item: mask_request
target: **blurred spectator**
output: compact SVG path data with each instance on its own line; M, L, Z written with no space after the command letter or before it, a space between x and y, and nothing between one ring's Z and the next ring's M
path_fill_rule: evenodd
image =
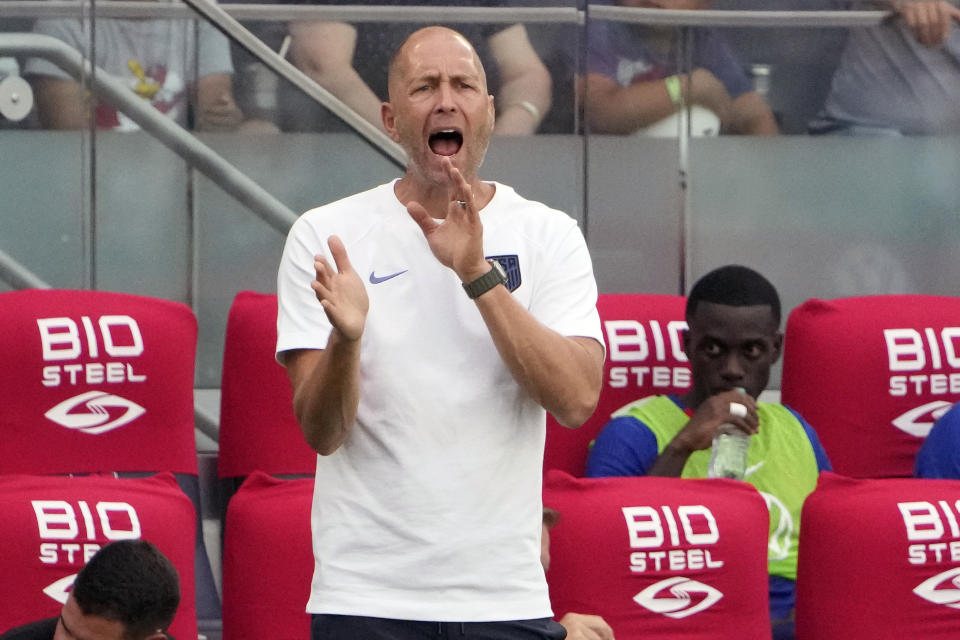
M778 127L772 112L762 97L753 90L752 81L737 62L719 33L712 29L702 28L689 29L693 39L691 72L681 70L680 30L673 28L593 19L588 25L587 36L588 59L584 90L585 118L592 132L626 134L643 130L674 115L686 103L719 123L720 133L767 135L778 134ZM712 0L615 0L616 4L629 7L680 10L696 10L708 8Z
M896 13L877 27L853 29L833 77L831 89L824 106L822 116L810 124L810 133L824 133L882 135L923 135L960 132L960 34L952 25L960 19L960 10L952 2L928 0L881 1L859 0L834 0L843 8L866 9L891 9Z
M957 403L945 413L938 418L918 452L915 461L914 476L920 478L960 479L960 403Z
M419 27L413 23L360 23L353 25L341 22L303 21L290 24L291 43L289 54L291 62L369 121L382 129L380 106L387 98L387 70L391 56L407 36ZM443 23L460 32L476 45L487 74L489 91L497 98L495 134L522 135L534 133L551 105L551 82L550 75L531 44L523 24ZM449 0L397 0L382 2L370 2L358 0L336 0L327 4L408 6L413 5L460 6L504 6L503 2L492 0L473 2Z
M66 640L70 639L99 640L173 640L165 632L173 620L180 602L179 577L171 562L152 543L142 540L123 540L108 544L100 549L79 572L59 616L17 627L0 636L0 640Z
M123 81L137 94L183 126L187 124L189 107L193 107L193 124L196 129L208 131L227 131L258 128L263 123L247 122L234 100L232 86L232 67L227 39L206 22L196 25L192 20L98 18L92 52L95 65ZM79 82L48 60L33 58L27 61L24 72L33 82L41 125L53 129L75 129L88 127L89 94ZM88 56L91 52L89 25L79 19L65 18L38 19L33 32L55 37ZM107 103L97 102L94 116L97 128L127 131L140 129L138 125Z
M601 616L568 612L558 621L567 631L566 640L614 640L614 634L608 623ZM541 542L541 562L545 572L550 568L550 531L559 520L560 514L552 508L544 507Z

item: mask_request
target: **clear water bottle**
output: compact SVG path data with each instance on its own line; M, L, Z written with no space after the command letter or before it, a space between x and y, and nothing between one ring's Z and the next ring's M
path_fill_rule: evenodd
M750 442L750 435L734 425L727 423L718 427L713 440L711 450L711 456L708 468L707 476L711 478L728 478L744 481L747 459L747 455ZM746 406L740 403L731 402L730 407L730 413L739 417L745 417L747 413Z

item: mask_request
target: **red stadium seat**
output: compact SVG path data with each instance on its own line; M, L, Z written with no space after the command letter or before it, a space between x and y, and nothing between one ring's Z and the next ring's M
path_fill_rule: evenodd
M600 294L597 306L603 326L607 353L604 369L604 380L598 405L592 416L579 429L566 429L548 414L544 464L544 470L561 469L575 476L583 476L590 443L616 410L631 402L648 395L688 391L692 382L686 357L682 350L682 331L686 329L684 317L686 298L679 296L635 294Z
M547 575L554 615L558 619L569 612L600 615L611 625L617 640L646 640L654 637L675 640L769 640L771 634L768 604L767 538L769 516L763 497L747 484L733 481L643 477L580 479L555 470L546 474L543 504L558 511L561 519L551 530L551 563Z
M0 429L4 444L0 449L0 473L52 474L98 472L142 472L165 471L196 475L198 470L194 432L193 390L197 324L191 309L181 304L142 296L86 290L23 290L0 293L0 342L6 366L0 368Z
M815 491L806 500L802 514L796 599L796 630L798 640L895 640L921 638L928 640L955 640L960 630L960 481L907 479L855 479L824 472Z
M854 477L904 477L912 475L915 454L937 417L960 399L960 298L918 295L886 295L828 300L811 299L793 310L787 322L781 391L782 401L801 413L815 429L837 473Z
M309 637L310 617L305 612L313 569L310 517L316 454L304 440L293 412L291 386L284 369L275 360L277 295L241 291L235 298L228 317L222 379L220 425L219 475L229 497L224 518L223 591L223 640L298 640ZM280 479L266 474L310 477L293 479Z
M0 344L6 365L0 368L0 427L0 474L74 474L114 472L129 475L172 471L199 514L200 504L194 421L194 367L198 324L190 308L180 303L130 294L85 290L22 290L0 293ZM203 620L220 618L220 605L198 521L194 534L198 612Z
M108 475L74 477L66 481L60 476L0 475L0 540L0 603L0 632L22 624L58 615L77 572L100 547L114 540L143 538L152 542L175 564L181 579L181 604L169 631L175 637L185 639L197 637L194 583L194 545L192 533L196 525L195 511L190 501L179 488L171 473L143 478L118 478Z
M228 317L223 363L221 397L218 474L222 478L241 478L257 470L272 474L313 474L316 466L316 454L305 441L293 412L291 385L284 369L275 361L277 306L277 295L241 291L235 298Z
M313 485L312 478L281 480L255 471L244 482L229 503L226 520L223 565L223 640L303 640L310 637L310 616L305 612L314 564L312 552L310 519Z

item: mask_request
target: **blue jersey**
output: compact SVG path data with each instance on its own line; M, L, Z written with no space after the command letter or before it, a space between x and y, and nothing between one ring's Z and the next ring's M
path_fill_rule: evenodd
M957 403L946 413L937 420L917 454L915 461L914 475L919 478L948 479L960 479L960 403Z

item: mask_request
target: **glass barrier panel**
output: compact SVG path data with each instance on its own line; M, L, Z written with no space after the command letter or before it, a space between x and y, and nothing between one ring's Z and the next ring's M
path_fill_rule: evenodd
M747 264L768 276L780 291L785 315L806 299L898 293L960 295L960 268L953 256L960 240L956 222L960 204L960 130L950 119L958 117L958 90L947 110L938 109L942 88L959 79L942 75L943 65L925 67L913 59L889 55L950 56L948 49L886 47L877 43L902 41L904 33L895 23L885 21L881 26L849 29L716 29L717 36L729 41L747 70L762 64L766 71L765 91L758 93L776 114L782 135L770 137L726 136L690 139L686 253L689 282L717 266L729 263ZM903 68L913 69L909 90L903 82ZM779 369L770 384L779 387ZM926 91L927 95L914 103L913 98ZM912 96L897 95L898 88Z
M590 17L586 27L580 68L586 143L586 182L587 234L601 292L636 292L677 294L683 270L684 157L681 142L687 139L682 127L692 121L690 109L684 108L680 82L684 70L684 30L669 26L651 26ZM716 130L716 123L703 124Z
M894 20L875 27L790 27L749 24L749 13L722 27L597 18L584 3L516 1L489 5L509 9L580 9L588 19L458 20L480 47L502 129L494 135L480 176L512 185L523 195L567 212L583 224L602 292L685 293L694 280L720 263L741 262L759 268L780 288L786 312L807 298L904 291L960 295L951 224L960 205L956 104L935 96L915 103L885 98L896 86L896 73L879 73L879 52L902 52L876 29L901 29ZM93 77L70 80L69 91L38 92L45 66L17 56L0 56L0 77L27 77L34 95L44 94L21 120L0 119L4 169L0 170L6 215L0 216L0 250L54 286L110 288L181 300L193 304L201 323L198 386L217 386L226 310L239 289L272 290L285 232L98 99ZM15 13L0 19L0 33L54 32L157 106L295 214L394 178L403 172L389 154L184 6L157 5L158 15L112 16L109 2L44 12L39 21ZM268 14L241 23L309 77L374 121L384 95L384 68L396 42L423 23L379 16L376 19L271 18ZM359 102L322 68L329 56L315 57L346 34L348 67L369 93ZM929 57L936 51L909 47L918 77L939 75L949 93L954 78ZM531 67L515 64L532 56L547 76L547 102L541 102L543 84L510 81ZM716 9L768 9L752 0L716 0ZM874 85L857 84L857 65L871 64ZM56 113L81 114L81 125L58 126ZM123 54L140 44L168 54ZM957 28L940 56L956 49ZM854 118L854 107L870 107L862 122ZM877 100L850 98L876 89Z
M92 280L92 267L94 223L90 174L92 167L93 141L89 127L77 127L70 131L43 130L40 117L40 104L51 104L50 90L64 92L58 68L53 67L56 78L33 72L36 66L41 71L47 68L45 61L14 51L0 54L0 165L0 191L3 195L3 214L0 218L0 248L18 268L26 271L33 280L63 287L86 287ZM4 38L33 33L37 19L28 12L13 11L0 13L0 37ZM66 85L78 102L84 91L83 82ZM79 24L81 12L78 8L61 19ZM11 283L0 277L0 290L12 289Z

